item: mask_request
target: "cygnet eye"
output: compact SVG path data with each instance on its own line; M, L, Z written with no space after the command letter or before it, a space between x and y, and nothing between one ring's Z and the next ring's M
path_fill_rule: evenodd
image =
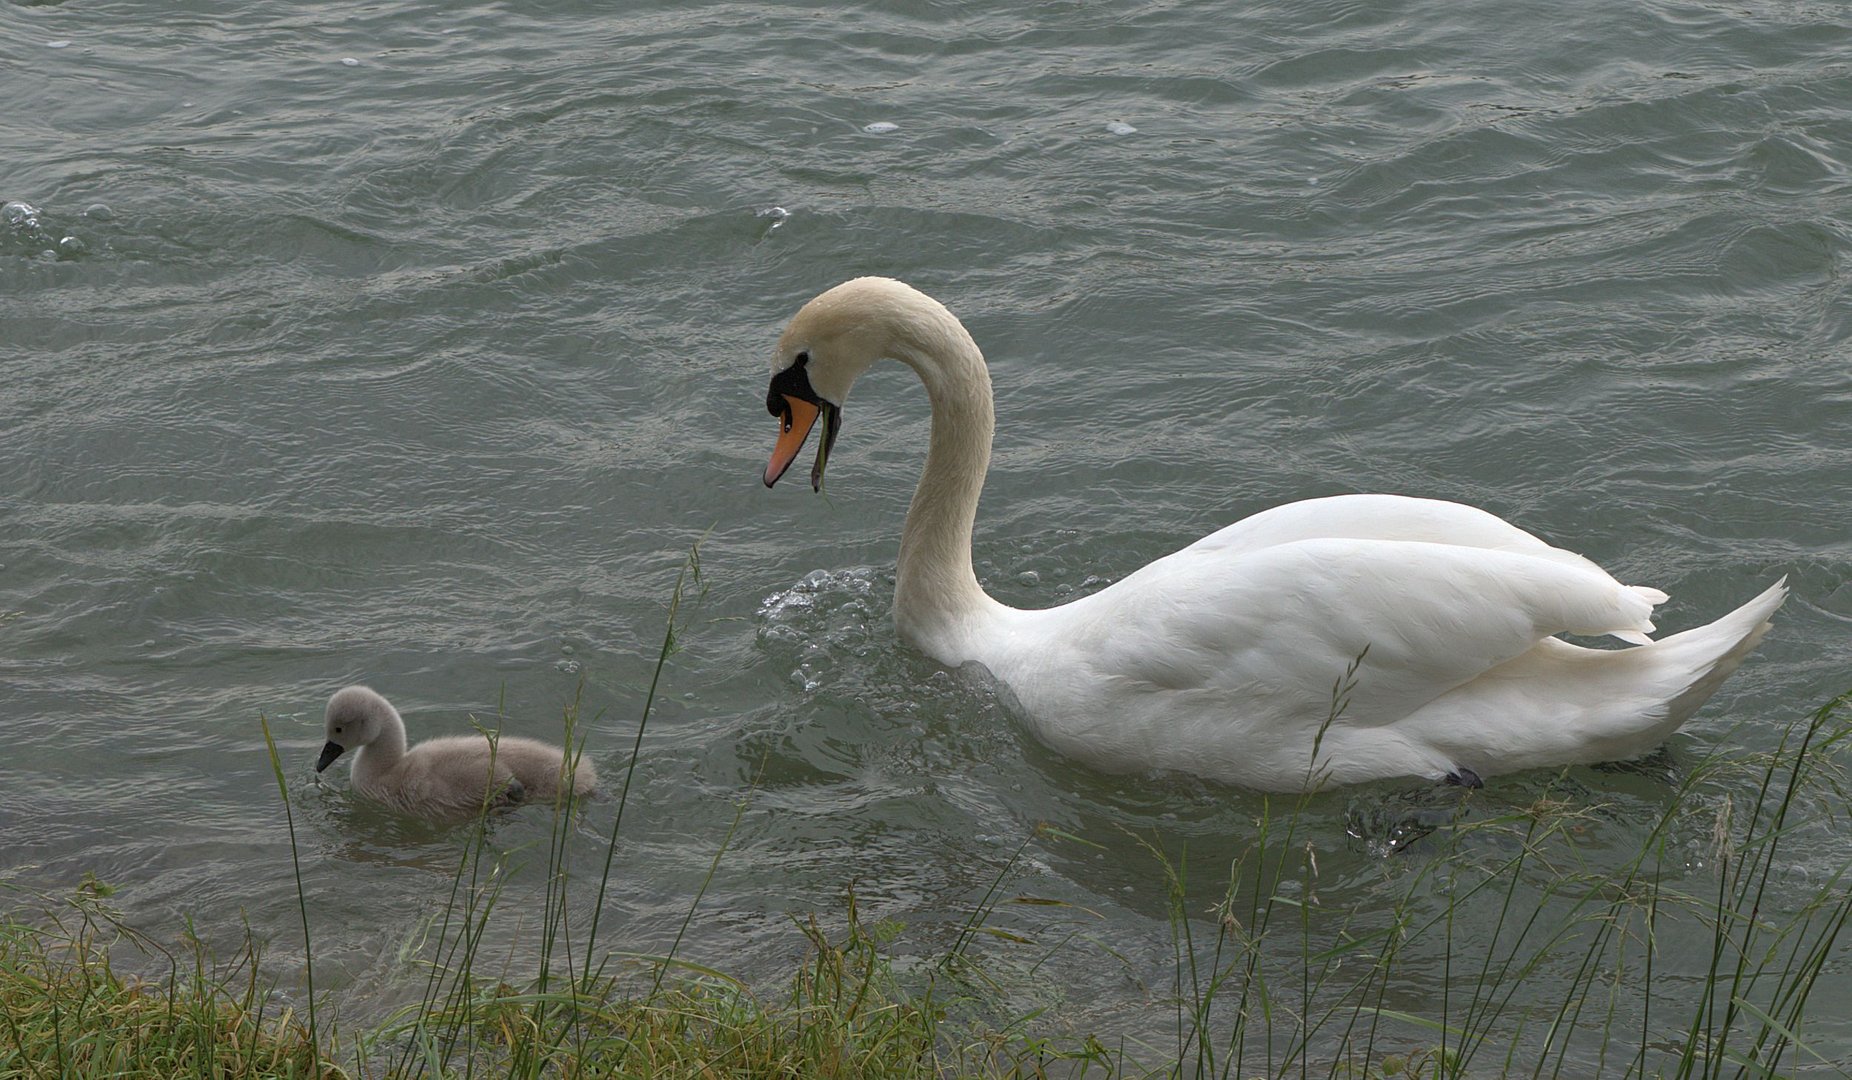
M343 728L337 725L333 730L334 734L340 735L343 731Z

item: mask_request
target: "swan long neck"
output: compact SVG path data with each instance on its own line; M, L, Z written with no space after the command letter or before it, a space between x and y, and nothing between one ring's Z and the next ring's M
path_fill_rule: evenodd
M946 311L943 319L928 320L895 349L895 355L918 372L931 403L931 435L925 463L909 509L898 554L895 617L901 636L943 663L956 665L975 658L969 653L976 621L1002 607L981 589L972 565L972 534L979 500L988 467L995 424L991 383L981 352L960 323Z
M379 734L373 741L360 748L354 763L355 779L360 782L383 775L398 765L408 752L407 736L402 718L389 704L380 718Z

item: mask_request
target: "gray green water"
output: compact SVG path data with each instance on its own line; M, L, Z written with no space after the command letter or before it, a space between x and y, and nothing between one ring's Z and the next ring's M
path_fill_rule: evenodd
M985 694L895 644L888 576L928 417L904 368L871 374L848 411L826 498L758 483L774 429L762 406L770 342L803 299L856 273L905 277L962 315L994 365L1000 433L975 543L981 579L1011 603L1057 603L1261 507L1336 491L1393 491L1473 502L1672 596L1662 628L1703 622L1786 574L1795 591L1769 641L1670 747L1672 771L1725 738L1755 750L1852 680L1852 301L1852 26L1837 3L1362 3L720 4L201 4L0 4L0 200L25 203L0 230L0 865L15 884L59 889L94 871L141 927L174 934L185 916L222 941L248 919L287 973L299 960L287 838L256 719L268 715L288 756L322 981L350 1015L378 1015L408 993L402 946L441 900L459 839L406 828L349 801L342 769L312 778L321 704L335 687L364 679L396 699L417 737L507 708L510 729L546 736L582 687L594 759L608 776L625 765L678 565L702 535L703 586L649 729L611 885L607 938L637 952L666 948L740 800L760 781L685 951L748 977L771 977L800 949L787 912L838 911L851 880L867 912L908 922L906 948L933 951L1039 821L1094 839L1102 850L1032 838L1010 889L1091 908L1084 933L1015 991L1080 1029L1173 1040L1164 885L1127 830L1213 866L1251 838L1259 799L1178 779L1104 777L1065 765L1028 741ZM1333 907L1368 910L1417 867L1368 835L1403 795L1393 785L1321 798L1308 819ZM1573 797L1609 807L1596 846L1636 846L1666 791L1651 775L1577 770ZM1841 961L1807 1034L1832 1057L1852 1059L1852 993ZM1852 857L1852 839L1813 836L1783 870L1804 885ZM1514 777L1486 794L1501 804L1536 797L1552 778ZM497 827L511 848L545 833L536 816ZM1440 959L1410 958L1411 998Z

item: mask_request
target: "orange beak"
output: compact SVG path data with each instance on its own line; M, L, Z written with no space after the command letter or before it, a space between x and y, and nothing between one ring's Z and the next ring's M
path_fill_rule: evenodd
M803 446L821 411L818 405L790 395L782 395L786 408L781 419L781 429L763 477L766 486L771 487L788 469Z

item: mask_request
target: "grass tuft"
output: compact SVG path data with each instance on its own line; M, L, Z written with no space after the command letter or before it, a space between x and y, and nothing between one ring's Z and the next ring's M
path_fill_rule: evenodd
M248 934L244 949L230 965L214 964L195 937L185 955L175 955L126 927L103 902L104 889L91 881L77 891L45 928L29 926L10 918L0 921L0 1077L182 1077L325 1078L346 1075L324 1061L308 1028L289 1007L273 1002L267 982L260 977L261 949ZM116 944L131 946L156 960L159 979L117 973L109 951Z

